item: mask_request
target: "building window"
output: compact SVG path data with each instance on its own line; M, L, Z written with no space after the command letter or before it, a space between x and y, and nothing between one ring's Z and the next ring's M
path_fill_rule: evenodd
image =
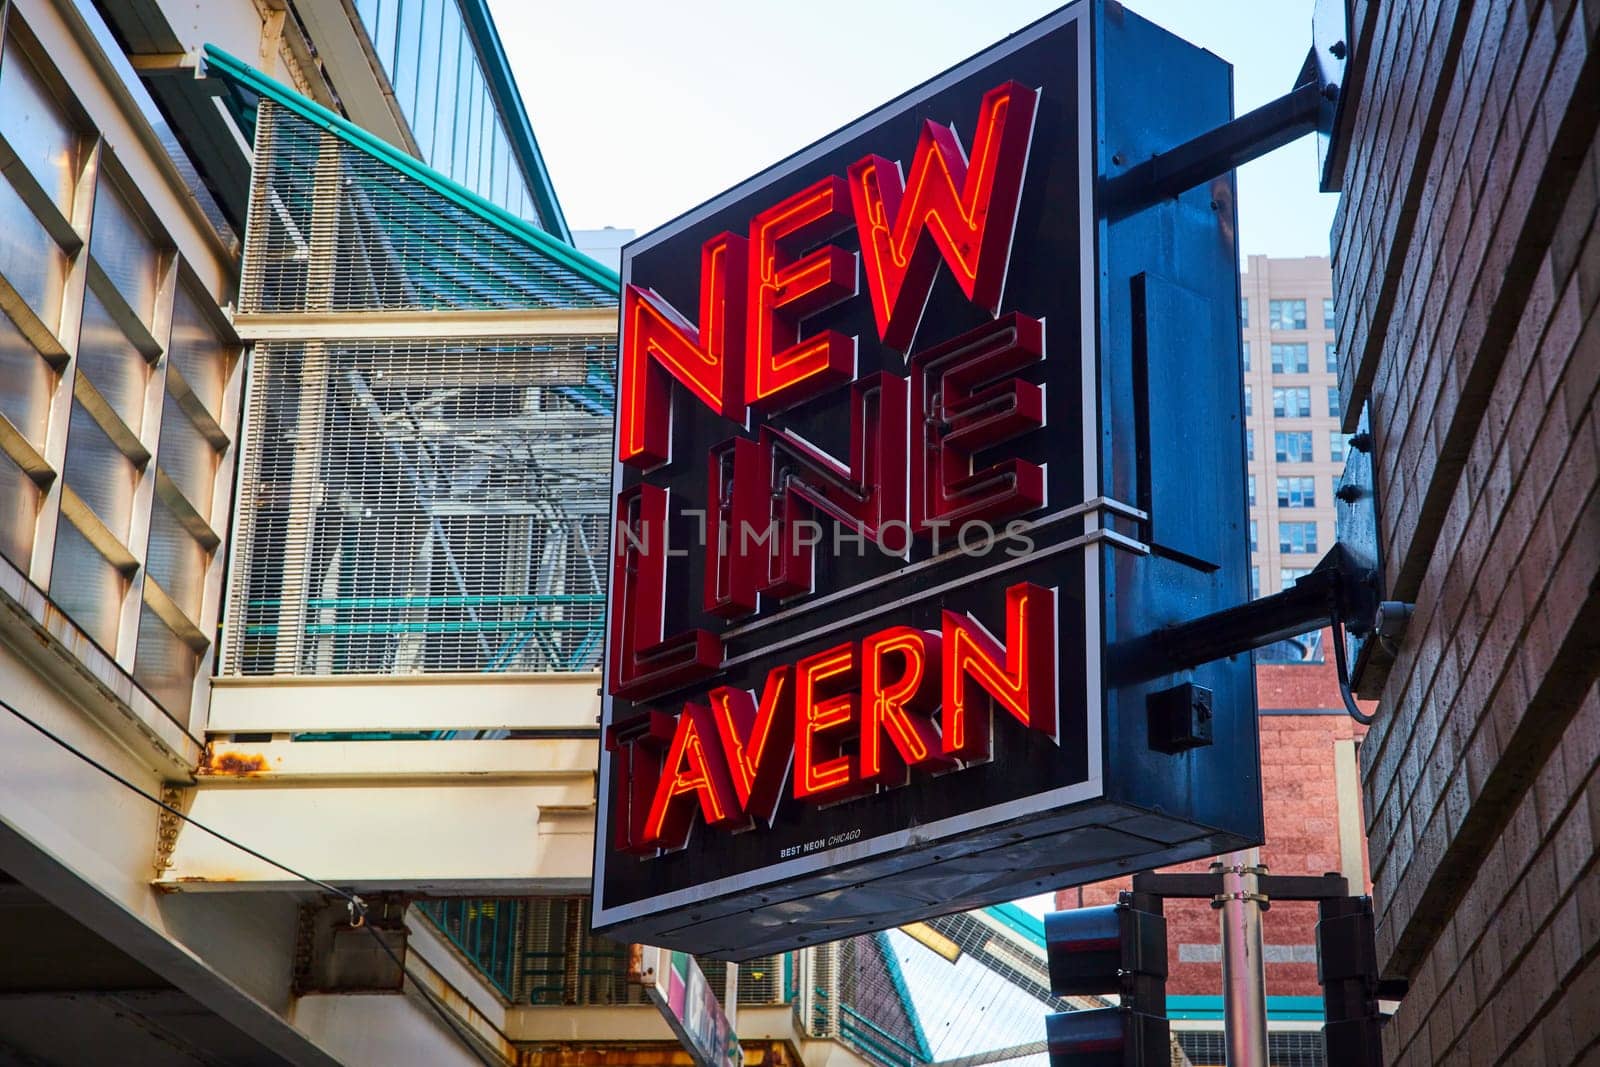
M1306 312L1306 302L1303 298L1295 300L1273 300L1269 302L1269 327L1274 330L1305 330L1307 325Z
M1250 598L1254 599L1259 597L1259 567L1253 565L1250 569Z
M403 339L350 342L264 341L254 349L239 476L242 484L279 487L277 493L242 492L239 541L227 615L230 640L219 671L234 676L589 671L599 666L605 586L598 584L607 532L604 489L611 407L608 370L615 361L615 337L604 332L486 337L462 344L441 324ZM568 283L502 219L452 214L445 192L419 181L395 180L389 165L341 134L342 182L328 193L329 255L312 247L310 275L328 270L337 244L361 240L371 223L365 206L378 192L395 222L395 241L372 253L374 277L418 278L404 294L380 284L353 283L341 293L341 308L369 316L503 293L508 308L591 306L608 298ZM265 100L257 115L258 143L272 146L256 158L273 203L306 204L323 191L306 169L292 164L304 149L329 145L325 131ZM295 312L318 307L327 298L308 287L290 294L247 267L240 307ZM456 260L448 278L420 265L433 248L480 249L484 255ZM426 246L402 238L418 218L433 220ZM272 232L257 215L250 236Z
M1313 462L1312 435L1311 431L1276 431L1274 435L1275 459L1280 462L1297 463Z
M1318 552L1317 539L1317 524L1313 521L1285 521L1279 523L1279 550L1284 553L1313 554Z
M0 97L10 105L0 110L0 131L19 165L0 177L0 272L20 305L0 316L0 412L27 448L0 448L0 552L22 571L29 571L43 491L23 466L26 452L46 454L52 403L59 381L55 363L44 356L37 344L58 339L68 258L44 220L53 220L57 233L70 228L74 212L73 193L81 173L83 138L13 34L6 39L0 69ZM29 201L19 193L15 182L34 185L46 195Z
M1289 388L1275 387L1273 391L1273 414L1278 417L1310 417L1310 389L1306 387Z
M9 425L0 438L0 553L44 584L58 607L180 724L187 724L196 679L216 626L205 596L227 528L228 493L217 481L221 459L233 445L226 428L236 415L238 347L223 316L180 258L162 223L113 154L86 151L95 134L66 95L63 81L15 34L7 36L0 68L0 97L15 105L0 111L0 136L14 160L0 179L0 271L14 296L0 320L0 414ZM63 349L75 372L70 398L52 413ZM49 542L34 544L41 508L60 506ZM83 272L76 301L63 299L69 265ZM59 505L40 491L38 478L59 487ZM19 468L19 452L36 465L31 478ZM61 235L75 235L70 261Z
M1280 572L1280 590L1287 590L1293 587L1299 579L1311 574L1311 568L1305 568L1283 567Z
M1348 437L1340 431L1336 429L1329 432L1330 459L1336 462L1341 462L1345 459Z
M1242 327L1249 327L1249 303L1247 298L1242 297L1240 301L1240 321Z
M1312 508L1316 507L1315 490L1315 478L1308 476L1277 477L1276 482L1277 502L1280 508Z
M1250 551L1253 553L1259 551L1258 540L1258 521L1252 518L1249 522L1249 541Z
M1338 417L1342 416L1342 408L1340 396L1340 389L1336 386L1328 386L1327 393L1328 412L1331 417Z
M1255 461L1255 438L1253 429L1246 429L1246 444L1247 460Z
M1257 503L1257 480L1256 476L1252 474L1247 478L1247 501L1249 506L1254 507Z
M1253 388L1248 384L1244 386L1244 413L1247 417L1253 414Z
M1251 348L1249 340L1242 341L1242 366L1243 370L1247 371L1251 369Z
M126 599L133 590L129 578L143 549L134 520L139 495L155 434L143 421L151 388L151 359L162 343L152 335L157 291L165 268L162 248L122 188L102 173L96 190L88 253L95 268L85 292L77 371L93 389L75 396L70 410L64 468L63 521L58 528L49 592L109 654L118 657ZM147 576L156 570L157 559L147 559Z
M70 217L78 177L83 161L83 140L78 130L31 61L13 45L8 44L0 71L0 93L13 104L0 113L0 132L4 133L18 159L38 182L41 190L64 216Z
M16 159L23 164L15 178L9 164L5 181L0 181L0 267L18 297L49 332L58 332L69 256L53 235L71 230L76 184L84 161L83 138L38 71L13 38L6 41L0 71L0 98L8 103L0 113L0 129ZM16 183L34 186L45 198L30 201L19 193Z
M1280 344L1275 342L1271 347L1271 365L1273 373L1307 373L1309 369L1308 345L1304 343Z
M1335 329L1335 322L1334 301L1330 298L1324 298L1322 302L1323 304L1323 310L1324 328L1331 330Z
M1327 373L1333 374L1337 374L1339 369L1338 362L1338 355L1335 343L1329 342L1325 344L1325 368Z

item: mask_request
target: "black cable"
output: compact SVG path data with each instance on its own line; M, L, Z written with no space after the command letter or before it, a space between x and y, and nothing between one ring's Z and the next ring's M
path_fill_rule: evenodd
M280 862L193 818L172 805L149 793L1 698L0 707L48 740L140 797L222 842L296 878L344 900L351 910L352 925L367 929L381 949L398 966L403 980L406 974L403 960L392 950L379 931L365 921L370 907L358 895L341 889ZM422 984L413 983L424 1000L484 1067L498 1067L483 1055L469 1035L458 1027L455 1020Z
M1337 674L1345 709L1352 719L1365 726L1371 726L1375 721L1376 716L1363 713L1356 704L1350 683L1342 619L1336 609L1332 615L1331 623L1337 667Z
M0 706L31 728L76 757L141 797L217 839L294 877L317 887L344 900L363 916L367 906L359 897L308 875L271 858L190 817L175 807L141 789L137 785L74 746L4 700L0 700Z

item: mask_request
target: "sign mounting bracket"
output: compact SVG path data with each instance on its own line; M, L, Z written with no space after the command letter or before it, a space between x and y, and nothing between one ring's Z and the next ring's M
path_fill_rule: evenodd
M1105 215L1111 219L1123 218L1182 193L1313 132L1330 130L1339 87L1322 81L1312 52L1301 70L1295 88L1279 98L1148 159L1105 181L1101 194Z

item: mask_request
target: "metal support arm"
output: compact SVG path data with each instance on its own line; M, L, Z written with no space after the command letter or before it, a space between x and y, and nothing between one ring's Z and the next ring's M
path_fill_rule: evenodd
M1128 685L1195 667L1298 635L1334 620L1345 620L1354 632L1367 632L1377 611L1376 575L1356 572L1342 546L1335 544L1310 574L1301 578L1289 589L1114 645L1109 656L1113 684Z
M1347 898L1350 892L1347 880L1340 874L1312 875L1275 875L1261 873L1257 876L1258 890L1269 901L1315 901ZM1223 891L1223 877L1221 873L1165 873L1143 872L1133 876L1134 891L1162 898L1215 900Z
M1331 123L1337 88L1323 85L1315 78L1315 64L1308 60L1301 82L1287 94L1210 131L1155 156L1106 181L1100 198L1108 219L1121 218L1191 189Z

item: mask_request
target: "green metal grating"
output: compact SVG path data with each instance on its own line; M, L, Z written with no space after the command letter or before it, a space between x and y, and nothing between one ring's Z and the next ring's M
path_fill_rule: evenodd
M509 1002L539 1006L645 1004L649 997L635 976L630 975L631 946L592 933L588 897L521 897L418 902L419 907ZM740 1004L752 1006L779 1005L791 1000L792 961L786 954L750 960L740 966ZM719 961L699 961L712 991L721 999L725 984L726 965ZM881 1039L889 1046L899 1048L893 1035L883 1034ZM875 1024L862 1020L860 1027L873 1032Z
M262 98L254 111L256 160L240 297L241 310L251 313L368 311L582 309L615 305L615 291L600 274L581 272L550 253L551 238L531 241L528 233L454 195L438 181L425 183L381 155L271 99Z
M785 969L784 955L760 956L740 964L738 978L739 1004L757 1006L785 1003L788 999L784 985ZM705 977L709 987L720 1002L725 1002L726 984L726 963L720 960L698 959L697 963Z

